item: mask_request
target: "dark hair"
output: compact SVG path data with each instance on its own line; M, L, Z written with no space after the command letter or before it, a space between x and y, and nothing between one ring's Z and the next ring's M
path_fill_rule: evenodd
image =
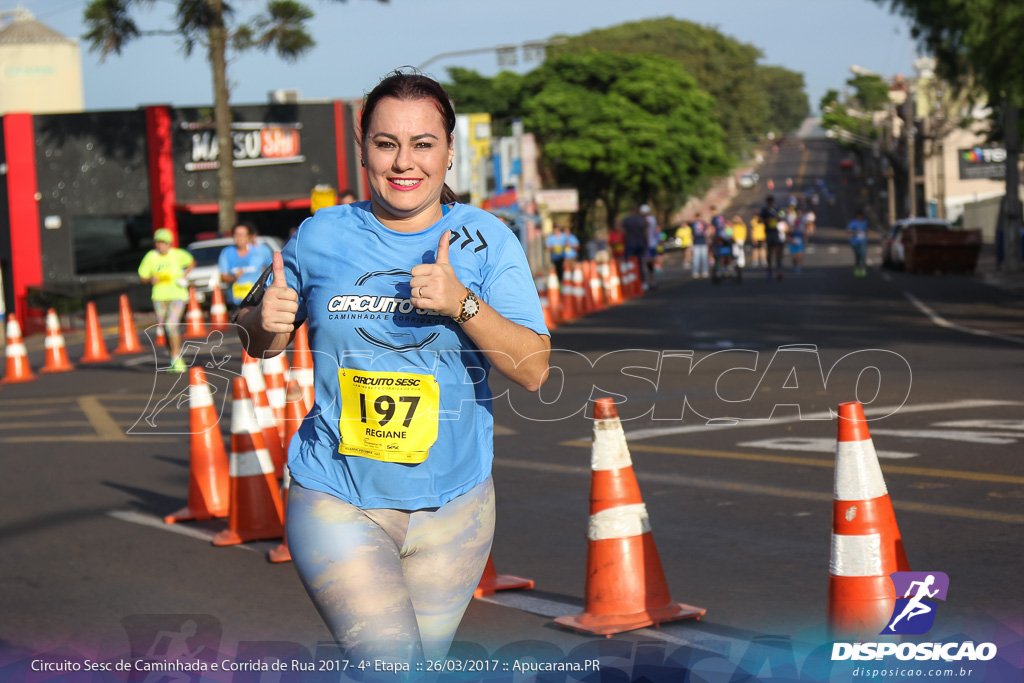
M446 143L450 145L456 121L456 116L448 95L442 86L435 80L419 73L396 70L381 80L373 90L364 97L363 106L360 118L360 145L364 142L372 116L381 99L390 97L400 100L412 100L427 99L433 101L441 117L447 136ZM458 201L458 196L444 183L440 199L441 203L446 204Z

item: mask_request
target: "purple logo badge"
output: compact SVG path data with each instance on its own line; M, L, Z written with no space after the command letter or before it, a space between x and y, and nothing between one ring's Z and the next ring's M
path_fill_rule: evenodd
M942 572L895 572L890 575L895 588L896 603L892 616L881 634L886 635L896 634L911 635L923 634L930 630L934 624L936 607L934 600L946 600L949 583L949 576Z

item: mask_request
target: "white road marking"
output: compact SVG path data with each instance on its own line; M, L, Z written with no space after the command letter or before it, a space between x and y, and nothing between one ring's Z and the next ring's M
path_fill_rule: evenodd
M1010 335L999 334L984 330L969 327L953 323L945 319L911 293L905 291L904 294L909 301L934 324L941 327L974 335L1019 344L1024 344L1024 338Z
M1004 445L1016 443L1022 435L1016 434L1009 435L955 430L871 429L872 435L894 436L904 438L935 439L993 445Z
M942 427L950 427L1003 430L1019 430L1024 433L1024 420L1008 419L1004 420L996 419L967 419L934 423L933 426Z
M831 438L816 438L784 437L783 438L769 439L741 442L736 446L755 448L763 448L775 450L829 453L836 453L836 440ZM917 453L878 450L877 454L878 458L897 459L907 459L917 457Z
M194 528L181 523L169 524L165 523L162 518L133 511L125 510L108 511L108 515L120 520L159 529L188 537L211 542L217 531ZM236 548L265 553L277 547L280 543L269 541L261 541L235 545Z
M716 653L728 653L732 647L743 648L747 646L747 642L739 639L712 635L701 629L688 628L684 625L693 621L664 622L657 628L646 628L630 631L623 635L634 634L647 639L651 638L679 645L704 649ZM583 610L580 606L532 596L526 591L505 591L482 597L477 600L511 608L548 618L553 618L578 614Z
M803 416L796 416L766 420L745 420L733 423L696 424L667 427L659 427L626 431L627 441L633 441L656 438L663 436L735 428L763 427L796 422L803 420L816 420L835 419L832 411L824 411ZM869 418L874 415L889 415L893 413L906 414L947 410L958 410L1002 406L1015 406L1024 405L1020 402L982 399L970 399L959 401L941 403L895 406L864 407L865 416ZM588 435L578 440L589 440L592 435Z

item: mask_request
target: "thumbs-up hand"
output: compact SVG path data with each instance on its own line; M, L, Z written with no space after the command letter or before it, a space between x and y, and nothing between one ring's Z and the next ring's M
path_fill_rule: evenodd
M288 287L281 252L273 252L273 281L266 289L260 306L262 327L265 331L276 334L291 334L295 328L294 324L298 305L298 292Z
M450 263L449 247L451 231L445 231L439 240L434 264L418 264L412 268L410 284L412 302L417 308L434 311L442 315L455 316L459 314L461 303L467 289L459 280Z

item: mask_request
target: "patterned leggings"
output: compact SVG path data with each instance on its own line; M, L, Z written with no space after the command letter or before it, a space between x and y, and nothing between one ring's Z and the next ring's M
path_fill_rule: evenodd
M494 526L494 493L491 478L439 508L415 511L387 509L361 509L332 496L291 484L288 499L287 540L296 569L317 610L340 645L352 657L409 662L444 658L489 557Z

